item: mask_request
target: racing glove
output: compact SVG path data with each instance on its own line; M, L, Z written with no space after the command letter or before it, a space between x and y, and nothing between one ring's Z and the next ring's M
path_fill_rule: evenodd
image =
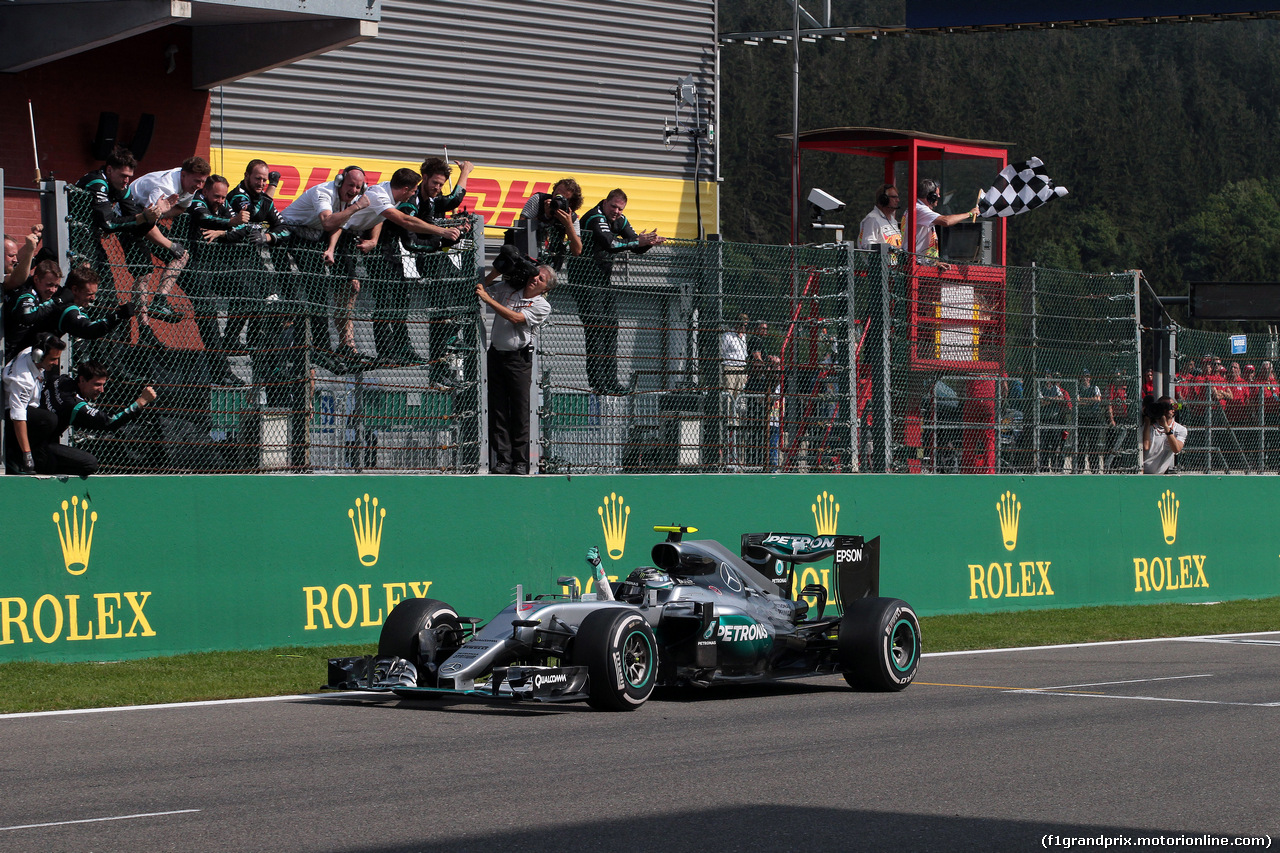
M20 471L25 474L35 474L33 455L30 451L23 454L23 458Z
M279 185L281 178L281 173L277 171L270 171L268 177L270 186L274 187Z
M114 313L118 321L122 322L126 321L135 315L137 311L137 307L133 302L121 304Z
M600 568L601 562L599 555L599 551L597 546L591 546L586 553L586 562L594 569Z
M183 258L187 253L185 246L180 242L175 240L171 242L170 250L173 255L175 260Z

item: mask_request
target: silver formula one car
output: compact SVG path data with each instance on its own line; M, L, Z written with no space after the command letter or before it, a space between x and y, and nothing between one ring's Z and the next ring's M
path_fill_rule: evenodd
M744 534L738 556L714 540L685 540L692 527L655 527L669 536L652 549L653 566L637 568L623 581L610 584L595 561L600 593L580 595L575 577L560 578L570 594L525 596L517 586L516 601L483 626L480 619L463 618L448 604L429 598L405 599L394 608L383 625L377 655L329 660L327 689L384 692L415 699L452 695L544 702L586 701L597 709L632 710L647 701L656 686L696 686L776 680L839 672L857 690L903 690L915 677L921 649L920 623L905 601L878 597L879 537L865 543L861 536L770 533ZM794 566L832 557L842 615L827 615L827 588L809 584L792 597Z

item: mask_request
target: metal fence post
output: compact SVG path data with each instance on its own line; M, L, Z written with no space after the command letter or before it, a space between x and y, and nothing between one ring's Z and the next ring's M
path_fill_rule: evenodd
M891 365L892 352L891 347L891 274L889 262L889 247L881 243L880 256L882 275L881 302L881 335L882 395L879 400L880 404L875 414L881 423L883 451L881 464L876 469L884 473L892 471L893 450L892 445L892 427L890 415L892 410Z
M846 294L846 313L847 339L846 350L848 361L847 377L848 387L847 403L849 430L849 445L850 471L857 473L860 469L860 427L858 407L858 345L859 339L856 309L856 287L855 262L860 256L855 253L855 243L847 240L844 244L845 250Z

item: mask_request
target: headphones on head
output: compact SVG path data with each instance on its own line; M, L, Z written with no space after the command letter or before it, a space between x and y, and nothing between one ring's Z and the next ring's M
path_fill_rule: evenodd
M938 184L931 180L926 180L921 183L921 188L924 192L926 201L931 204L937 204L941 199Z
M342 170L334 179L334 185L336 189L341 189L345 182L347 175L353 171L361 171L364 175L364 170L359 165L349 165ZM367 182L366 187L359 190L361 195L367 187Z
M56 341L58 337L46 332L40 334L31 349L32 364L37 365L45 359L49 345L53 342L48 339L53 337Z
M884 207L888 207L892 200L887 194L887 189L892 188L892 185L886 185L881 191L877 197L876 202L878 206Z

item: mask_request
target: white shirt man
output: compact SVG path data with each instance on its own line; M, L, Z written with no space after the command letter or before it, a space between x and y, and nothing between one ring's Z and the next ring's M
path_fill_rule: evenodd
M16 457L25 473L35 473L28 427L28 408L38 406L44 385L45 372L58 366L65 345L63 341L50 333L42 333L36 346L45 345L46 351L38 351L34 346L23 349L3 370L3 387L5 404L12 426L17 452Z
M745 388L747 380L746 364L748 355L746 337L749 318L745 315L739 315L739 321L736 329L724 332L720 339L720 355L723 373L723 380L728 400L729 424L732 428L738 426L739 417L738 406L739 399Z
M937 259L938 255L938 239L935 226L949 227L976 216L978 211L976 204L971 210L954 214L938 214L935 209L942 200L940 186L934 180L927 179L920 181L918 197L914 208L915 224L915 243L912 249L915 254Z
M897 248L902 248L902 238L900 230L894 219L900 203L899 195L895 186L883 184L877 196L876 205L862 221L859 231L858 249L868 249L873 245L882 244Z
M178 168L148 173L136 178L130 185L133 196L145 207L149 207L162 199L171 199L173 204L162 218L172 219L185 212L196 192L202 189L211 171L208 162L199 157L191 157Z
M381 221L385 211L395 209L399 203L389 181L368 187L363 197L368 200L368 205L361 210L354 213L343 227L349 230L358 232L368 230ZM400 193L407 197L417 187L413 187L406 193Z
M332 232L343 226L355 213L367 206L369 202L365 194L365 174L359 167L349 167L341 173L341 180L327 181L310 188L295 199L281 214L282 220L305 239L320 240L324 232Z
M1165 404L1163 399L1156 404L1164 409L1154 422L1144 418L1143 431L1143 473L1148 474L1164 474L1173 466L1176 454L1181 452L1185 444L1188 434L1187 428L1175 420L1171 402Z

